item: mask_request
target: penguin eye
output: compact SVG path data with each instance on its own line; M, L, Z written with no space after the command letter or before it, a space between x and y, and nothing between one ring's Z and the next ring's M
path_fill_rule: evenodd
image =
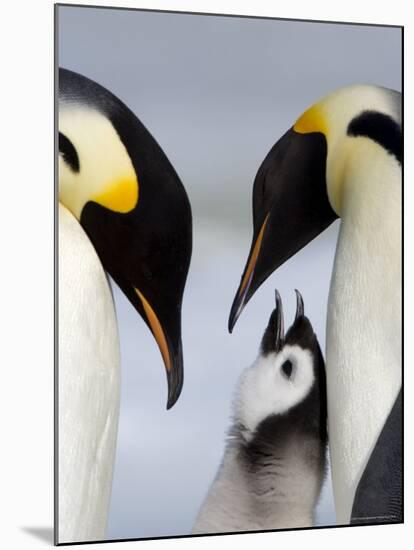
M80 167L79 158L76 149L72 143L63 133L59 132L59 151L67 164L72 171L72 172L77 173L80 171Z
M290 379L290 378L292 374L293 366L292 362L288 359L281 365L281 370L286 378Z

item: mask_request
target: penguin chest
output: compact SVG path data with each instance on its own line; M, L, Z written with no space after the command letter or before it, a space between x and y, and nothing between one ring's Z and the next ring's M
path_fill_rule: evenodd
M255 512L261 519L262 524L271 528L276 526L289 527L312 526L314 510L319 496L323 481L325 469L326 450L319 440L303 434L281 445L276 440L271 447L256 449L253 460L251 460L248 469L248 489L251 496L251 505Z
M362 212L356 209L342 222L330 291L327 327L327 362L328 416L332 471L338 523L348 523L356 487L401 386L401 267L400 206L395 198L389 197L386 201L391 212L386 217L377 202L379 197L372 196ZM387 180L388 189L392 187L392 182Z
M105 520L109 503L119 410L120 368L119 346L115 311L111 292L105 273L89 240L76 220L64 207L59 205L59 361L58 370L59 402L58 420L59 426L59 543L104 538L106 529Z

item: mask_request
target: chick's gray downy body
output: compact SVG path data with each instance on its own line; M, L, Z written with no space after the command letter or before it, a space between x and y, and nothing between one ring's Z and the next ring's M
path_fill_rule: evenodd
M233 411L233 422L230 429L222 461L215 479L201 508L193 528L194 533L247 531L311 526L323 482L326 466L327 431L326 426L326 392L324 362L316 336L308 319L304 316L302 297L297 293L297 312L295 321L284 338L282 304L276 292L276 308L273 312L263 337L260 354L254 364L242 373L236 392Z

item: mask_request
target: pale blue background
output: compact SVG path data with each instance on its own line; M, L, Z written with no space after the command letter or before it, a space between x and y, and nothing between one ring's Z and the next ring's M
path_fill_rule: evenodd
M231 337L227 331L228 312L246 260L251 238L251 187L257 168L274 142L290 127L301 112L321 96L342 85L367 82L400 90L401 72L401 33L400 29L361 26L167 14L103 9L60 7L59 12L59 65L82 73L107 87L132 109L160 143L184 183L192 205L194 224L194 251L184 300L183 331L185 382L181 399L171 411L165 411L166 382L160 354L146 326L123 295L115 288L122 354L122 401L108 538L148 537L189 533L201 502L213 478L222 455L233 389L241 370L255 359L259 342L273 305L274 287L279 288L284 302L286 326L292 321L295 303L294 288L302 290L306 309L324 348L326 305L338 224L334 225L282 267L260 289L241 316ZM326 525L335 522L329 475L318 510L318 524Z

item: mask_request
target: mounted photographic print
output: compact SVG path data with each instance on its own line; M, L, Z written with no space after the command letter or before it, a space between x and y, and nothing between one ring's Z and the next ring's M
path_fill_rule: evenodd
M402 27L56 5L57 304L55 540L56 544L188 536L344 525L398 523L403 522L402 441L402 246Z

